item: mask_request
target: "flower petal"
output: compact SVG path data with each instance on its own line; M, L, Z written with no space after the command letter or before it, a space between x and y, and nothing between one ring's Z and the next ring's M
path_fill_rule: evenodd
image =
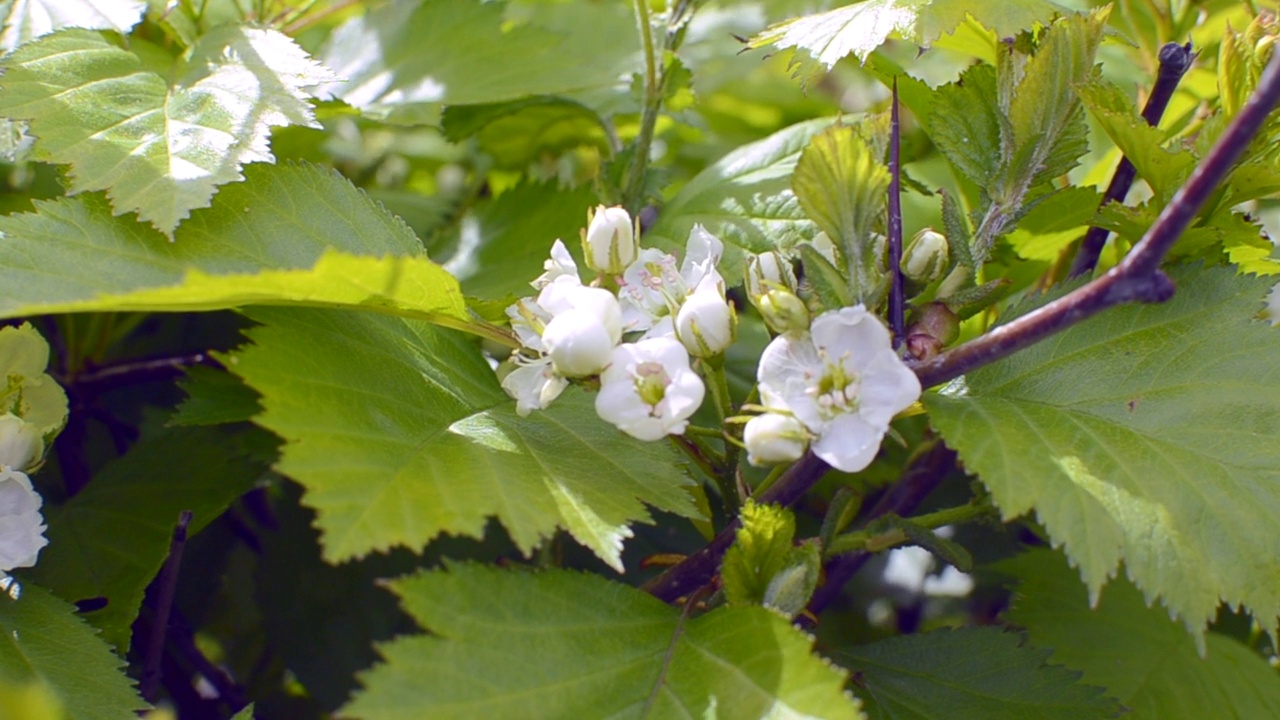
M835 468L847 472L857 472L866 468L876 457L887 426L877 426L869 423L859 415L854 413L847 413L838 416L830 422L824 432L812 445L813 453Z
M846 368L859 372L873 359L880 350L890 348L890 333L877 317L867 312L862 305L822 313L814 320L811 327L814 343L825 351L831 360L841 359Z
M887 349L882 351L863 369L859 397L860 414L870 423L876 425L887 425L893 417L919 399L922 389L917 377L898 357L895 351Z

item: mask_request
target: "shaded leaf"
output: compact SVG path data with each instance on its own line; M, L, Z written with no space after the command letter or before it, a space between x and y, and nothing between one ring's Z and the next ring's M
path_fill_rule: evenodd
M689 517L696 514L685 487L690 484L668 444L634 442L596 417L592 398L570 390L548 410L521 419L476 346L464 338L412 320L336 311L256 308L248 315L266 325L247 332L254 344L236 352L230 368L262 395L263 414L256 421L287 440L277 469L305 486L304 502L317 510L326 561L339 561L400 545L416 550L441 533L480 537L487 517L496 516L522 551L529 552L561 527L619 571L622 542L631 535L630 522L650 520L642 502Z
M1103 688L1079 683L1079 673L1045 663L1052 651L1026 646L1019 635L988 627L939 630L917 635L901 636L840 651L839 660L857 674L871 720L985 720L1003 717L1025 720L1083 720L1115 717L1123 708L1112 698L1105 696Z
M609 717L614 718L766 717L850 719L862 717L854 700L843 693L841 673L811 655L811 641L780 617L760 608L723 608L691 620L643 592L590 575L561 571L528 574L472 565L452 565L449 570L421 573L391 583L406 609L431 635L403 637L378 647L385 661L362 676L365 687L344 710L346 714L377 720L447 716L455 718L519 717L524 718Z
M1270 284L1259 278L1237 276L1232 269L1190 266L1173 273L1179 291L1168 304L1117 307L1015 355L966 375L967 394L924 396L934 424L969 469L979 475L1006 519L1034 510L1055 544L1064 546L1095 597L1123 559L1130 575L1149 598L1157 595L1198 634L1222 601L1244 605L1265 623L1272 623L1280 610L1280 548L1274 541L1274 518L1280 515L1280 472L1275 441L1280 432L1280 336L1255 319Z
M0 62L4 72L0 114L29 121L36 157L71 166L69 194L106 189L116 214L134 212L167 235L195 208L207 206L218 186L243 179L240 168L245 163L274 161L268 147L270 127L293 124L316 127L305 89L333 77L284 35L275 31L228 24L203 35L187 55L170 67L161 67L157 51L138 38L131 39L146 57L113 45L98 33L75 29L61 31L23 46Z
M258 394L245 384L237 377L225 371L205 366L196 365L187 368L185 377L178 384L188 396L169 421L170 425L189 426L214 425L247 421L261 411Z
M39 563L31 572L33 579L64 597L77 600L103 598L108 601L104 608L86 613L84 618L102 630L104 639L120 648L128 648L131 625L139 612L145 590L167 557L172 530L182 509L194 512L188 535L194 535L219 515L266 471L272 442L258 431L232 433L200 428L168 429L135 445L127 454L105 466L87 487L61 506L45 509L50 544L41 554Z
M50 692L70 720L114 720L134 716L135 711L147 708L124 673L125 663L113 654L94 629L75 616L75 608L40 586L28 583L23 585L17 599L0 594L0 683L39 683Z
M1124 577L1109 585L1096 607L1090 608L1086 590L1059 553L1037 549L995 567L1022 580L1007 618L1025 628L1033 644L1054 650L1050 660L1083 672L1082 682L1102 685L1130 711L1122 717L1138 720L1160 720L1173 717L1264 718L1280 716L1280 677L1264 658L1234 639L1211 631L1203 639L1205 657L1198 656L1196 642L1160 608L1147 606L1141 593Z
M499 168L523 170L531 163L549 155L554 156L566 150L586 145L608 152L608 143L602 121L593 110L577 102L562 98L540 96L511 102L480 105L456 105L445 108L441 125L446 137L455 143L473 136L480 150L491 156Z
M937 144L938 148L962 175L983 189L989 188L1001 170L1001 139L995 69L991 65L977 64L966 71L959 81L944 86L932 95L931 109L928 114L931 139Z

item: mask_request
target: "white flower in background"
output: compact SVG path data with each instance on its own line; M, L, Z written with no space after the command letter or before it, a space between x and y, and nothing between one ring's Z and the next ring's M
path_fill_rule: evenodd
M743 438L748 454L748 459L751 464L759 466L789 462L799 459L807 448L809 440L809 432L794 416L780 412L767 412L751 419L745 425Z
M27 422L11 413L7 413L0 417L0 467L20 471L27 471L43 454L44 444L39 429L33 424Z
M669 337L658 337L618 346L614 351L609 365L601 376L601 386L595 405L599 416L635 438L646 441L658 440L669 434L682 434L687 426L687 420L701 405L705 392L703 381L690 367L688 353L678 341Z
M788 333L775 338L763 352L758 370L760 392L766 408L787 408L816 438L812 446L813 452L833 467L850 473L864 469L875 457L891 418L917 400L922 390L918 380L891 348L889 332L879 320L861 305L824 313L814 320L808 333Z
M648 330L646 337L662 336L675 330L671 325L659 325L659 321L674 314L685 299L707 276L712 276L723 286L723 280L715 268L723 253L723 243L700 225L695 225L689 236L684 259L678 266L674 256L653 248L642 249L637 259L624 271L619 291L625 330Z
M544 273L537 278L531 283L534 288L541 290L547 285L562 278L568 278L572 283L581 284L576 263L561 240L557 239L553 244L549 259L544 262Z
M584 257L588 267L600 273L612 275L620 274L635 260L638 253L638 246L635 229L630 215L622 207L606 207L602 205L589 213L588 226L582 237Z
M814 238L806 243L812 247L822 256L836 267L840 267L839 257L840 253L833 240L824 232L820 231Z
M22 472L7 468L0 468L0 572L6 573L14 568L31 567L36 563L39 550L49 543L43 535L46 528L40 513L42 498L34 490L28 477Z
M1264 312L1264 316L1269 319L1273 327L1280 326L1280 284L1276 284L1270 293L1267 300L1268 305Z
M736 316L732 307L726 300L723 287L716 276L708 274L701 281L692 294L687 297L679 310L675 320L675 334L692 356L706 358L721 354L734 341L736 330Z

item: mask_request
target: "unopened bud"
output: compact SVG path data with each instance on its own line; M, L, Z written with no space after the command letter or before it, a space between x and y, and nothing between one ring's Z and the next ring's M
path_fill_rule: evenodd
M906 342L908 352L918 360L926 360L940 353L944 347L956 340L959 335L959 318L943 302L928 303L918 314L917 319L908 327Z
M949 262L949 247L946 237L930 228L925 228L916 234L904 248L901 266L903 274L913 282L924 285L939 279L946 270Z
M757 303L759 298L773 289L783 289L795 292L797 285L797 280L790 263L777 252L770 251L749 257L745 267L745 286L746 294L753 304Z
M764 294L757 302L757 306L767 326L776 333L785 333L791 331L803 331L809 328L810 314L804 302L792 292L775 289Z
M735 339L737 318L732 307L727 301L715 275L707 275L700 282L695 291L686 298L675 317L675 330L677 337L691 355L701 358L709 358L723 353Z
M589 267L597 272L613 275L622 273L635 259L638 253L638 245L632 220L628 212L620 207L606 207L602 205L589 214L589 225L583 236L583 249L585 261Z
M768 412L748 420L744 428L743 440L748 452L748 459L751 464L759 466L789 462L800 459L808 445L808 433L799 420L792 416L773 412Z

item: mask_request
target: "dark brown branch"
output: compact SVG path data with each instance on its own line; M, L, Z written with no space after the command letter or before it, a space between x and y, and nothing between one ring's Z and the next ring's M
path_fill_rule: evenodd
M932 387L1002 358L1113 306L1130 302L1162 302L1171 297L1175 289L1172 281L1159 270L1160 263L1260 129L1280 99L1280 58L1279 54L1266 68L1254 93L1217 142L1139 242L1122 262L1102 276L1063 297L965 344L927 360L911 364L924 387Z
M901 266L903 247L903 232L901 202L900 129L897 84L895 76L892 89L891 130L888 165L891 176L888 201L887 241L888 247L888 269L891 280L888 313L894 348L899 348L905 339L905 297L904 280Z
M128 385L168 380L179 376L188 367L195 365L219 366L216 360L205 353L194 353L182 355L126 361L98 366L84 371L76 375L65 384L74 385L83 395L93 395L115 388Z
M143 673L139 688L140 694L149 702L154 703L161 676L160 671L169 619L174 600L181 560L187 537L187 530L192 518L192 512L184 510L180 514L172 535L169 553L158 580L157 597L152 628L148 641Z
M890 514L907 517L940 484L945 476L954 468L956 453L939 440L930 448L913 459L899 479L884 492L876 503L864 515L858 526L863 528L874 519ZM827 563L825 571L825 583L815 591L807 609L816 616L839 596L844 586L861 568L872 554L864 552L854 552L837 556Z
M1160 51L1157 77L1142 113L1143 118L1152 128L1158 124L1181 79L1190 67L1193 57L1192 46L1189 41L1185 46L1169 42ZM1075 258L1069 276L1074 277L1090 273L1095 267L1109 233L1106 229L1095 226L1088 229ZM1128 158L1122 158L1098 207L1114 202L1123 202L1136 176L1136 168Z

